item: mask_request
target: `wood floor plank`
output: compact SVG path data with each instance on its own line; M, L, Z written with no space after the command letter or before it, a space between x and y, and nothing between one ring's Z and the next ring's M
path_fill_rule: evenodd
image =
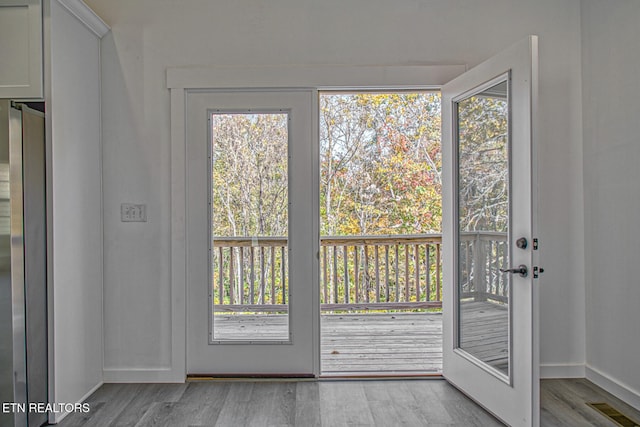
M421 417L426 423L433 424L450 424L455 421L442 402L447 399L451 400L452 387L442 381L431 381L423 383L411 382L406 382L404 388L407 392L419 405L417 409ZM456 389L454 394L456 398L458 398Z
M588 422L597 427L610 426L614 425L610 420L587 404L589 402L603 402L608 403L631 418L640 421L640 412L611 395L605 394L596 386L584 379L568 379L566 380L544 380L541 395L542 404L552 413L553 418L559 421L562 426L567 426Z
M372 415L362 382L356 381L330 381L330 382L320 382L320 399L322 418L322 425L375 425Z
M225 381L193 382L185 384L105 384L86 400L92 406L89 414L71 414L58 425L62 427L131 425L136 427L291 426L385 426L395 425L418 426L503 426L500 422L443 380L378 380L372 381L233 382ZM610 421L586 405L588 401L607 402L632 418L638 419L639 412L583 378L568 380L542 380L541 385L541 425L545 427L614 426Z
M65 418L64 423L72 427L84 425L89 425L97 427L111 427L117 418L129 405L134 397L140 393L145 386L141 384L105 384L89 397L86 401L90 406L91 410L88 414L81 414L77 413L71 414ZM77 423L77 420L81 420L85 415L89 417L85 424Z
M303 401L296 401L296 407L294 425L297 426L301 426L318 427L322 426L322 414L320 400L305 400Z
M125 408L109 425L111 427L134 427L145 414L153 403L177 403L187 388L189 384L184 384L142 384L138 391L131 399L129 403Z
M296 383L296 402L316 402L320 400L319 384L315 381L302 381Z

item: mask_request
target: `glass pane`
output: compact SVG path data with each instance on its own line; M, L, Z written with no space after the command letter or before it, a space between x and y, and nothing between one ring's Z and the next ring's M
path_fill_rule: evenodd
M457 103L458 179L458 292L458 347L480 360L505 374L509 374L509 297L510 275L499 271L509 266L509 193L510 189L509 154L509 110L507 81L504 81Z
M288 232L288 112L269 113L213 113L211 118L211 255L213 324L212 337L214 341L289 341L287 236Z

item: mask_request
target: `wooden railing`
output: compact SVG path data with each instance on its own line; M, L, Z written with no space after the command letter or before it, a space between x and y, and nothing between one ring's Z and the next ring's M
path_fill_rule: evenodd
M441 235L363 236L336 236L321 238L320 269L322 310L415 309L441 307L442 282L441 277Z
M441 234L423 234L417 235L374 236L340 236L322 237L320 243L320 301L322 311L365 310L395 310L437 308L442 307L442 283ZM215 237L213 247L213 284L215 311L279 312L287 310L288 290L287 237L256 238L238 237ZM506 267L506 234L475 232L462 234L460 255L462 292L463 298L490 299L506 302L508 294L507 278L498 269Z
M463 232L460 236L460 250L459 254L461 293L462 298L472 298L476 300L491 300L502 302L508 302L509 276L499 271L508 268L508 254L507 233L478 231L480 232Z

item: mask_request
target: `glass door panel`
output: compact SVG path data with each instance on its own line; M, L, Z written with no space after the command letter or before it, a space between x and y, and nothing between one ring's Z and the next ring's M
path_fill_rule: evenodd
M509 375L510 340L509 297L510 276L502 272L509 263L509 232L510 212L509 205L510 183L509 93L508 88L508 75L487 87L454 103L457 120L458 192L458 347L479 361L497 370L505 376Z
M211 337L213 342L236 341L289 341L287 242L288 228L288 165L289 113L285 111L267 112L215 112L211 113L211 247L212 324Z

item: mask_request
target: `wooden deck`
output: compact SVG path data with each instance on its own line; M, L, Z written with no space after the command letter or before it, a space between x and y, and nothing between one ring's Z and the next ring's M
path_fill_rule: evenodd
M409 374L414 373L439 373L442 369L442 315L438 313L399 313L384 314L323 314L321 318L321 372L326 375L336 374L383 373Z
M413 312L382 313L363 314L336 314L324 313L321 317L321 367L323 375L390 374L412 374L439 373L442 369L442 317L441 313ZM467 338L463 343L465 349L500 369L506 361L506 336L500 332L506 331L506 308L482 301L465 303L463 327L467 333L462 335ZM287 339L287 316L276 314L252 315L235 313L215 315L216 338L248 339L252 336L273 339Z

